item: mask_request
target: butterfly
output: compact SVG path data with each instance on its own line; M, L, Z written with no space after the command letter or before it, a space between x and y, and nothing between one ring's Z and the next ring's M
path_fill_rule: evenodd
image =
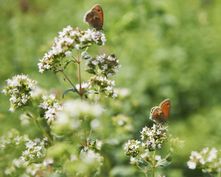
M162 101L159 105L160 106L155 106L151 109L150 114L150 119L154 121L154 122L161 123L165 122L168 118L170 114L171 103L169 99L166 99Z
M103 26L104 18L103 10L101 6L97 4L98 5L95 5L85 14L84 21L88 23L91 26L97 30L102 30Z

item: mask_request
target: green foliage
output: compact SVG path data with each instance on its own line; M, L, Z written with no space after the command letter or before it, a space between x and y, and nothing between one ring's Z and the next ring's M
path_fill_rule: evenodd
M100 3L104 10L105 16L104 29L107 39L107 46L103 47L101 51L114 51L118 57L122 67L119 74L116 78L118 87L128 87L131 95L126 99L110 101L105 99L104 103L107 112L102 120L102 126L100 131L107 142L102 149L105 159L102 171L102 176L110 176L117 177L142 175L134 169L129 167L128 160L123 153L122 145L128 138L138 136L140 128L149 123L148 114L151 107L165 98L170 98L172 102L172 114L169 121L170 133L174 134L185 142L182 151L178 150L174 152L173 165L163 171L166 176L175 177L203 176L200 172L193 172L187 169L186 162L191 151L201 149L205 146L221 148L221 127L220 121L221 113L221 93L221 49L221 19L220 14L221 2L217 0L200 0L196 1L188 0L184 1L178 0L130 0L94 1L84 0L80 1L62 0L47 1L41 0L28 1L28 11L24 10L19 0L0 0L0 58L1 62L0 77L0 86L5 85L5 79L20 73L29 74L33 79L38 80L40 85L56 92L62 92L68 86L62 79L50 73L42 75L38 71L37 65L38 61L51 45L52 40L58 31L68 25L87 29L87 25L82 23L83 15L94 3ZM39 133L35 128L31 129L20 126L19 113L8 113L9 103L6 97L0 94L0 136L13 127L35 138ZM133 129L119 129L116 122L118 114L126 114L129 119L125 121L133 123ZM71 148L66 144L59 144L58 148L53 146L49 156L58 157L60 153L64 155L65 148L69 152ZM19 156L16 152L3 156L0 151L0 169L4 169L10 162L15 154ZM64 96L73 99L71 93ZM75 70L69 68L70 72L74 75ZM63 132L62 126L59 130L54 127L58 132ZM3 176L3 170L0 170L0 176ZM66 162L68 170L68 169L69 162Z

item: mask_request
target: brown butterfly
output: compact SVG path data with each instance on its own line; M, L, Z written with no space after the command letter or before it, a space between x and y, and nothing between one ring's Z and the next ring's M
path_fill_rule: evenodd
M84 21L86 22L91 26L97 30L102 30L103 26L104 18L103 10L101 6L97 4L98 5L93 6L91 10L90 10L85 14Z
M166 99L162 101L159 105L160 106L155 106L151 109L150 114L150 119L154 121L154 122L161 123L165 122L168 118L170 114L171 103L169 99Z

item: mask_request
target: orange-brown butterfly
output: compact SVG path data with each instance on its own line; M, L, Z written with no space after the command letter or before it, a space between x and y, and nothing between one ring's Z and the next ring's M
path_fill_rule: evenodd
M169 99L166 99L162 101L159 105L160 106L155 106L151 109L150 114L150 119L158 123L162 123L166 121L168 118L170 114L171 103Z
M84 21L88 23L91 26L97 30L102 30L103 26L104 18L103 10L101 6L97 4L98 5L94 5L91 10L90 10L85 14Z

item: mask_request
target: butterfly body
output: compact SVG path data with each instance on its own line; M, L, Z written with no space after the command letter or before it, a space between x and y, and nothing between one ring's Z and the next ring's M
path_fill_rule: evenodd
M84 21L88 23L91 26L97 30L102 30L103 26L104 18L103 10L101 6L97 4L98 5L93 6L92 9L85 14Z
M155 106L151 109L150 114L150 119L154 121L154 122L161 123L165 122L168 118L170 114L171 103L169 99L166 99L162 101L159 105L160 106Z

